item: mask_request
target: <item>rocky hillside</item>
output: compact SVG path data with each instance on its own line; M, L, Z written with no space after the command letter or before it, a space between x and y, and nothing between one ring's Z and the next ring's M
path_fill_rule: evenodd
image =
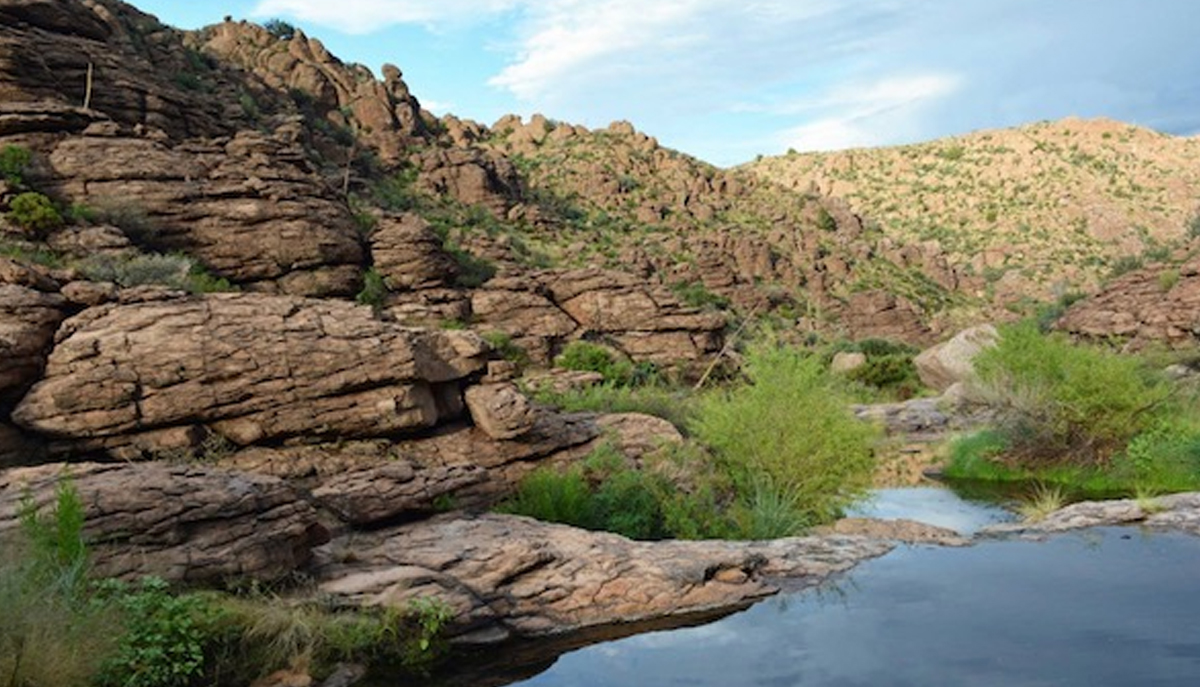
M903 244L936 245L957 270L983 279L989 297L1003 301L1025 294L1046 298L1064 286L1091 289L1115 267L1144 254L1161 257L1184 236L1186 223L1200 205L1200 139L1174 137L1114 121L1069 119L1011 129L979 132L915 145L765 158L744 168L794 190L844 198L856 212L876 219L887 236Z

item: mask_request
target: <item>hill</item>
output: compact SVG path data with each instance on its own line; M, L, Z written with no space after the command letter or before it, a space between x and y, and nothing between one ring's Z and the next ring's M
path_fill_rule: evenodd
M905 243L936 243L954 267L984 279L988 296L1002 303L1022 294L1051 297L1070 288L1092 290L1106 275L1135 265L1143 257L1161 257L1185 237L1185 226L1200 204L1200 139L1169 136L1118 121L1069 119L1009 129L979 132L914 145L771 157L746 165L745 169L794 190L841 197L858 213L874 218L890 238Z

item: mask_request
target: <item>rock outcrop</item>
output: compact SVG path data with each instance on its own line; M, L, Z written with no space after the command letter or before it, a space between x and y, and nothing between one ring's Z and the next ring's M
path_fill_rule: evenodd
M1153 498L1082 502L1069 505L1038 520L992 525L980 531L981 536L999 537L1016 535L1035 536L1094 527L1114 526L1135 524L1160 530L1182 531L1200 535L1200 493L1183 493Z
M373 319L369 309L349 303L246 294L218 295L94 307L64 323L42 379L24 398L12 416L22 427L57 439L75 450L104 449L126 456L193 445L201 426L240 446L295 437L373 437L431 427L462 415L461 380L485 367L487 346L472 332L410 330Z
M1116 338L1126 340L1136 349L1158 341L1174 348L1195 344L1200 336L1200 259L1192 259L1177 267L1158 265L1133 271L1114 280L1098 293L1073 304L1056 324L1056 328L1081 337L1105 340Z
M616 535L544 523L516 516L486 515L473 518L445 517L334 542L320 549L316 573L323 593L359 606L401 606L409 599L434 593L453 605L460 631L472 631L492 642L509 635L529 637L563 633L590 627L739 607L776 591L783 582L794 587L810 586L865 559L887 553L893 544L856 537L799 538L762 542L635 542Z
M85 531L95 575L131 579L152 574L168 581L218 585L238 580L274 581L285 577L307 565L314 547L328 540L328 532L318 523L316 510L295 490L280 479L189 465L151 464L101 464L49 465L0 472L0 535L8 535L19 527L19 517L26 499L44 513L55 502L57 485L67 475L85 510Z

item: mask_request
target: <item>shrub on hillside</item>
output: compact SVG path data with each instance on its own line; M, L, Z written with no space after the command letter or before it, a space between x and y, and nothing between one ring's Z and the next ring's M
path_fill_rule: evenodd
M37 235L42 235L63 225L62 216L49 198L43 194L35 192L25 192L18 195L10 201L8 218L17 225Z

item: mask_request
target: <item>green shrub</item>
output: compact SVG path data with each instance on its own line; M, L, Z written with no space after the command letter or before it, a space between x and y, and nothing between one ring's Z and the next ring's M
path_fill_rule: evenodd
M710 291L700 282L678 282L670 286L671 290L681 302L690 307L702 309L709 309L718 310L730 308L730 301L726 298Z
M532 472L522 480L515 494L500 507L501 511L535 518L542 521L566 524L585 528L592 525L591 491L580 467L564 470L543 467Z
M385 305L389 291L382 275L375 268L370 268L363 273L363 287L356 296L356 302L363 305L367 305L378 311Z
M850 400L844 389L828 375L820 358L791 349L760 346L747 353L744 369L750 384L703 397L698 404L696 419L692 423L694 435L714 451L719 464L730 475L739 494L765 500L765 491L775 490L781 501L794 503L798 517L810 525L831 520L868 490L874 465L872 446L878 430L853 418L848 409Z
M19 188L24 185L24 174L32 159L30 151L23 147L12 145L7 145L0 149L0 174L11 186Z
M478 288L496 275L496 266L486 259L477 257L457 246L448 244L443 247L449 255L454 259L458 267L458 273L455 278L455 285L464 288Z
M528 353L513 341L510 335L502 331L495 330L486 332L481 335L485 342L504 359L509 361L522 368L528 365L530 361Z
M8 218L20 227L39 235L44 234L63 225L62 216L49 198L43 194L35 192L24 192L13 198L9 204Z
M617 385L641 385L655 382L658 378L657 368L650 362L634 363L622 355L605 346L581 340L569 342L554 360L554 366L569 370L597 372L603 376L605 381Z
M1073 345L1064 335L1040 333L1035 323L1026 322L1003 328L998 346L984 351L976 358L976 370L982 392L1002 413L1001 427L1016 457L1031 462L1072 462L1088 464L1105 464L1135 436L1151 426L1171 396L1170 386L1138 359L1095 348Z
M1170 291L1180 280L1180 273L1178 269L1168 269L1163 271L1158 274L1157 279L1159 288L1164 292Z
M105 661L97 681L101 687L171 687L188 685L204 671L206 651L215 640L220 611L199 594L173 594L165 581L154 578L144 578L136 587L109 580L103 590L123 612L125 628L114 654Z
M273 18L266 21L263 26L273 37L282 40L290 40L296 35L296 28L291 24L278 18Z

